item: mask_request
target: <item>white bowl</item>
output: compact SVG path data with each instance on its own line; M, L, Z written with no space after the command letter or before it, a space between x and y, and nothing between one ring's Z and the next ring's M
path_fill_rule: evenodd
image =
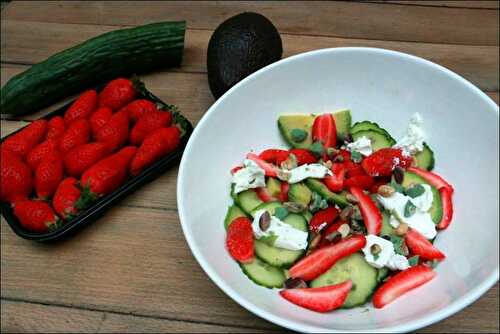
M309 52L285 59L262 69L240 82L220 98L206 113L197 126L186 148L180 167L177 192L179 213L184 233L193 254L210 278L228 295L242 306L259 316L284 327L303 332L409 331L429 325L453 314L476 300L499 279L498 241L499 201L498 157L499 113L498 106L475 86L456 74L438 65L414 56L387 50L368 48L336 48ZM315 313L296 306L282 299L277 292L254 284L242 273L238 265L228 254L224 247L225 233L223 222L230 199L230 169L241 162L246 153L273 147L286 147L278 131L276 120L281 113L319 113L330 112L342 108L351 108L354 121L370 120L378 123L396 137L402 134L411 115L417 111L423 116L429 142L437 158L436 170L455 186L454 204L455 216L452 225L438 236L436 245L447 254L447 259L437 267L437 278L382 309L374 309L371 305L324 314Z

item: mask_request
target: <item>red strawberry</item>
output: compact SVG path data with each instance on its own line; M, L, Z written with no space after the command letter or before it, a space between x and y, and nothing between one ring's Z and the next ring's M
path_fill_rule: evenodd
M58 222L57 217L48 203L38 200L25 200L17 202L14 207L14 214L18 219L23 227L31 231L42 233L55 228L58 226Z
M95 136L96 141L100 142L106 145L109 151L113 151L119 148L124 145L128 138L128 134L129 124L128 115L125 111L120 111L111 116L108 122L98 130Z
M370 189L373 185L374 184L374 180L372 177L365 174L366 175L358 175L350 177L345 179L344 183L344 187L346 188L357 187L366 190Z
M2 145L0 160L0 200L12 203L22 199L26 199L31 192L33 187L32 180L32 172L29 166L22 161L19 156L11 152Z
M316 288L310 288L288 289L280 291L280 295L287 300L292 303L310 310L323 313L331 311L338 308L343 305L352 287L352 282L349 280L339 284Z
M148 100L143 99L140 99L133 101L124 107L126 110L132 123L134 123L140 118L144 115L148 113L153 112L158 110L156 104Z
M236 166L234 167L230 170L231 174L234 174L241 169L245 168L242 166Z
M327 208L322 210L317 211L313 216L309 223L309 229L313 232L318 233L326 228L331 224L332 224L337 217L339 212L336 208L332 207Z
M300 278L306 281L312 280L314 279L332 267L337 261L362 249L366 244L366 239L364 235L354 235L339 242L333 245L318 249L302 259L293 266L289 271L289 275L293 278Z
M383 148L373 153L369 156L364 159L361 164L366 173L371 176L390 176L395 168L399 166L405 169L411 166L413 161L413 157L404 155L402 149L392 148Z
M278 165L279 166L283 161L287 160L289 156L289 152L285 150L277 149L268 149L263 151L259 154L259 158L267 162Z
M287 182L281 182L281 187L280 185L281 191L279 196L279 200L282 202L286 202L288 201L289 183Z
M122 78L118 78L109 82L99 94L99 107L108 107L114 110L118 110L126 105L132 101L136 95L136 91L131 80L126 79Z
M111 109L107 107L102 107L94 111L90 117L90 121L91 131L94 139L99 129L107 123L112 116L113 113Z
M116 189L125 181L129 164L138 149L133 146L127 146L110 156L99 161L83 173L80 184L91 193L97 196L107 195Z
M442 260L446 257L441 251L434 247L432 243L427 240L424 236L414 229L410 229L405 236L405 241L410 251L415 255L419 255L421 259L430 260Z
M377 308L381 308L390 303L402 295L420 286L433 279L436 274L431 268L423 265L418 265L405 270L393 276L378 289L373 296L373 305Z
M54 153L45 157L41 161L35 171L34 184L36 192L38 197L43 199L50 198L55 192L59 184L62 180L64 175L64 167L62 159L59 153Z
M97 94L95 90L88 90L81 94L72 104L65 113L64 117L64 121L68 124L76 120L81 119L88 119L91 114L95 109L97 104Z
M107 148L103 143L93 142L77 146L71 150L65 155L64 160L64 164L66 172L71 176L78 177L86 170L98 161L105 157L108 152Z
M305 164L310 164L315 163L319 160L308 150L304 149L291 149L289 152L295 155L297 159L297 165L299 166Z
M414 167L409 167L408 170L409 171L418 175L425 179L428 182L439 190L443 188L448 188L446 189L450 190L452 194L454 191L453 186L450 184L440 176L438 174Z
M368 195L364 193L362 189L355 187L353 187L348 190L358 199L360 209L363 219L365 225L368 233L369 234L379 235L382 227L382 216L380 211L376 205L373 201Z
M265 203L270 202L276 200L270 193L266 187L258 187L260 188L255 188L254 190L259 198L259 199Z
M337 232L340 227L344 224L348 224L349 226L349 223L340 219L337 220L337 221L330 225L321 232L322 235L319 248L324 247L332 244L332 241L328 240L328 236L335 232Z
M54 117L48 121L47 132L46 138L49 139L59 140L63 135L65 131L66 126L63 117L59 116Z
M251 223L250 219L244 217L240 217L233 220L228 227L226 238L226 247L232 257L236 260L240 262L245 263L251 262L254 258L254 245L253 232Z
M157 160L163 156L173 151L180 143L180 130L174 126L167 128L161 128L154 131L143 141L132 161L130 165L130 173L133 175L137 175L145 168L153 164Z
M171 126L172 116L170 112L158 111L154 111L146 114L141 117L137 122L132 129L130 133L130 143L134 145L140 145L145 138L153 131L160 128L167 127Z
M334 148L336 145L337 136L336 131L336 126L335 121L332 115L327 113L327 114L320 115L315 118L312 131L312 137L313 141L318 141L322 142L323 146L326 148Z
M324 184L327 186L330 191L335 192L339 192L343 190L344 186L344 182L346 171L346 169L344 165L340 163L333 163L332 166L331 170L333 175L326 175L326 176L323 180Z
M369 189L370 193L376 193L378 192L378 188L382 185L385 185L389 183L390 182L390 178L388 179L381 178L377 178L373 184Z
M46 140L38 145L32 150L30 152L27 157L27 162L34 171L37 168L42 159L51 154L57 153L58 149L58 141L53 138Z
M259 158L256 154L252 153L248 153L246 158L253 161L261 168L265 171L265 175L268 176L272 177L276 177L278 169L273 165Z
M90 127L89 122L85 119L80 119L71 123L68 127L61 139L59 145L59 149L63 154L66 153L73 148L79 145L85 144L89 141L90 133Z
M442 218L440 222L437 226L440 229L444 229L448 227L451 223L453 215L453 205L452 198L453 190L449 188L445 187L444 187L439 190L441 197L442 202L443 214Z
M6 138L2 144L3 147L18 155L23 158L39 143L45 138L47 130L47 120L37 120L28 125L18 132Z
M67 219L69 215L75 215L78 211L76 204L79 199L81 195L81 192L77 185L77 179L70 177L63 180L59 185L55 193L52 201L52 205L56 213L63 219Z

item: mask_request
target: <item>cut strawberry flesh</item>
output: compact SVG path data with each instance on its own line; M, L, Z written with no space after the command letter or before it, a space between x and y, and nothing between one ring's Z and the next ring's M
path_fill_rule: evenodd
M339 284L316 288L287 289L280 291L280 295L285 299L292 303L310 310L323 313L334 310L343 305L352 287L352 282L349 280Z
M286 202L288 201L289 183L287 182L281 182L280 188L281 186L281 192L279 198L280 201L282 202Z
M413 157L404 155L402 149L392 148L383 148L373 153L362 161L361 165L367 174L371 176L390 176L396 167L400 167L405 169L411 166L411 164L413 161Z
M362 189L353 186L350 190L351 194L355 196L359 202L360 209L368 234L379 235L382 227L382 216L380 211L373 201L368 195L364 193Z
M324 183L330 191L335 192L339 192L343 190L344 186L344 178L345 180L346 169L344 165L339 163L334 163L336 164L333 164L331 169L332 173L332 175L326 175L324 179L323 180Z
M304 149L291 149L288 153L294 154L297 159L297 165L300 166L304 164L309 164L316 163L318 159L317 159L311 151Z
M276 177L277 175L277 167L263 160L253 153L249 153L248 155L247 153L247 159L254 161L257 165L265 171L265 176Z
M265 150L259 154L259 158L269 163L279 165L289 157L289 152L285 150L275 149L269 149Z
M412 172L420 176L426 180L428 182L439 190L443 188L447 188L452 194L454 191L453 186L446 181L442 177L435 173L415 167L410 167L409 166L408 171Z
M245 217L240 217L233 220L228 227L226 238L226 247L230 254L234 259L243 263L247 263L252 261L254 257L254 241L251 220Z
M344 181L344 187L346 188L357 187L366 190L370 189L374 183L374 179L370 176L365 174L366 175L360 175L352 176L348 178Z
M421 234L417 230L411 229L405 234L405 241L410 251L415 255L417 255L421 258L427 260L442 260L445 258L445 254L444 254L439 250Z
M331 207L321 210L317 211L313 216L309 223L309 229L313 232L318 233L327 227L334 222L334 221L338 216L339 212L337 208Z
M339 219L321 231L322 236L321 239L320 244L320 248L327 246L332 244L332 241L328 240L329 235L338 231L339 228L344 224L348 224L348 222Z
M313 141L318 141L322 142L322 143L325 148L330 148L328 147L334 148L336 145L336 141L337 137L335 120L331 114L324 114L322 115L316 116L313 126L312 135Z
M451 189L447 187L444 187L439 190L441 197L443 211L443 215L441 220L439 224L436 226L440 229L444 229L448 227L451 223L453 215L453 204L452 199L453 191L452 187Z

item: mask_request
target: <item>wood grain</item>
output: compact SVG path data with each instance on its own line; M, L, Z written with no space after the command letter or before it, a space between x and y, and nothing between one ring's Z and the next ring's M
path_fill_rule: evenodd
M283 34L284 57L308 51L324 48L361 46L368 47L375 47L399 51L419 56L440 64L460 74L484 90L495 91L499 89L499 48L494 46L448 45L443 44L398 42L375 40L350 39L330 37L306 36ZM2 21L1 27L2 31L1 52L2 62L32 64L42 61L51 55L103 33L117 29L117 26L103 25L70 24L16 21L10 19ZM192 30L188 29L185 38L186 47L182 67L173 70L192 72L206 72L206 49L212 31Z
M499 9L499 2L495 0L474 0L470 1L462 0L455 1L447 0L449 1L444 1L414 0L416 1L410 0L367 0L364 2L369 2L383 4L392 4L409 5L428 6L433 7L460 8L472 8L495 9Z
M397 4L382 5L374 3L309 1L295 2L291 5L275 1L264 2L222 1L161 2L155 1L127 2L114 1L106 4L99 1L36 2L20 1L11 4L1 13L2 19L7 18L13 20L104 25L109 24L111 17L114 25L136 25L165 20L186 19L189 28L212 30L224 20L231 16L247 11L255 11L267 16L278 28L282 32L296 34L384 40L482 45L498 45L498 30L489 28L498 25L499 12L494 9L452 8L417 6L404 6Z

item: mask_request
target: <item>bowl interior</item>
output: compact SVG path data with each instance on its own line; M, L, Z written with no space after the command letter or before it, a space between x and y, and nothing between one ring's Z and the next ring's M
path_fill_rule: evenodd
M206 272L226 293L249 310L273 322L299 331L409 330L424 326L450 315L474 300L498 280L498 127L499 117L497 105L472 85L457 75L439 66L416 57L386 50L363 48L341 48L315 51L286 59L267 67L241 82L213 105L196 128L183 156L178 182L178 201L183 230L193 253ZM277 116L283 113L321 113L334 111L342 108L352 109L353 121L368 120L376 122L397 138L402 135L411 115L418 111L423 117L428 141L436 156L436 171L446 177L455 187L455 218L450 228L439 234L435 244L447 254L447 259L437 267L438 276L435 280L380 310L374 309L370 304L349 310L339 310L332 314L318 314L297 307L281 299L276 291L257 286L246 277L224 248L225 233L223 221L230 199L230 169L241 162L247 152L286 146L277 129Z

